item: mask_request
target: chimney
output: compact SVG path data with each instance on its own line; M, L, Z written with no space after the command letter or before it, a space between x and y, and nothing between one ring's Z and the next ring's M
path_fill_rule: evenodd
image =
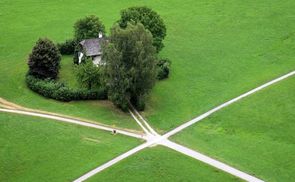
M102 38L103 36L102 32L99 32L98 38Z

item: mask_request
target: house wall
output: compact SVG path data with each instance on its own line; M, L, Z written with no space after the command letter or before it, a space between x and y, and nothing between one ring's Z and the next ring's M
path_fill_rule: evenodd
M97 56L94 56L92 60L93 60L93 64L97 65L101 65L101 55Z

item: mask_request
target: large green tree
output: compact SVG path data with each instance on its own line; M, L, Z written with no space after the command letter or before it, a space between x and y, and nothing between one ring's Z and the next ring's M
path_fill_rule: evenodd
M34 76L38 78L45 79L47 78L54 79L57 77L59 71L60 65L61 56L57 48L53 42L46 38L44 39L39 39L36 43L36 44L33 48L32 52L29 56L28 64L29 68L29 74Z
M98 17L97 17L93 15L89 15L91 16L86 16L86 17L77 21L74 26L74 31L75 35L74 36L76 41L80 41L85 39L94 38L98 37L98 36L100 32L104 34L105 32L105 27Z
M158 53L164 46L163 41L166 35L166 27L163 20L159 15L158 13L147 7L143 6L144 7L132 7L125 9L121 11L121 18L118 22L122 28L126 27L128 22L135 22L135 23L139 22L143 24L145 28L149 30L152 33L153 37L153 44L156 48Z
M114 25L111 31L110 41L104 49L103 59L106 61L106 70L105 70L108 89L108 95L110 100L116 105L125 110L128 108L128 103L131 102L138 110L143 110L145 105L145 98L154 85L156 78L156 52L154 46L152 45L153 41L151 33L145 29L141 23L136 24L136 25L128 23L124 29L118 25Z

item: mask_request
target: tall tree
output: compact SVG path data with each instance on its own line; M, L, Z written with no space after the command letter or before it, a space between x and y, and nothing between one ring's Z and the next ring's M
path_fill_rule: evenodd
M111 30L110 42L104 49L103 59L107 62L105 72L107 76L108 94L110 100L116 105L125 110L128 108L128 103L131 102L137 109L142 110L144 109L146 96L154 85L156 78L156 58L155 56L156 52L154 46L152 45L153 41L151 33L145 29L141 22L135 25L128 23L126 28L122 29L119 25L115 25Z
M53 42L46 38L44 39L39 39L36 43L36 44L33 48L32 52L29 57L28 63L29 69L29 74L34 76L38 78L44 79L48 78L55 79L57 76L59 71L60 65L61 56L57 48Z
M89 15L91 16L86 16L86 17L77 21L74 26L74 31L75 35L74 36L77 41L80 41L85 39L94 38L98 37L100 32L104 34L105 32L105 27L98 17L97 17L93 15Z
M146 29L147 29L152 33L153 37L153 44L156 48L158 53L164 46L162 42L164 39L166 35L166 27L162 18L160 17L158 13L147 7L130 7L130 8L122 10L121 13L121 18L118 22L123 29L127 26L127 22L135 22L135 23L139 22L143 24Z

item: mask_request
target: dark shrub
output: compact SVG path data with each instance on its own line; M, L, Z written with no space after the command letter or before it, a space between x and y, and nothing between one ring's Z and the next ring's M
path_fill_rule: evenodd
M158 68L158 73L157 78L160 80L167 78L168 78L170 70L170 66L171 64L170 60L166 58L167 59L160 59L157 64Z
M135 96L130 99L131 104L135 106L138 111L143 111L145 108L145 100L146 100L145 96Z
M36 78L35 77L31 75L27 75L26 78L26 82L28 87L35 92L36 92L45 97L55 99L61 101L83 100L100 100L107 99L107 94L106 90L102 88L93 90L79 89L72 89L68 87L64 84L51 79L46 79L44 80Z
M28 63L29 69L29 74L34 76L38 78L44 79L48 78L55 79L57 76L59 71L60 65L61 56L57 48L53 42L48 39L44 38L46 39L39 39L36 43L36 44L33 48L32 52L29 57Z
M71 40L67 40L63 43L58 43L57 45L58 49L62 55L70 55L74 54L76 45L77 45L76 41L69 39Z

